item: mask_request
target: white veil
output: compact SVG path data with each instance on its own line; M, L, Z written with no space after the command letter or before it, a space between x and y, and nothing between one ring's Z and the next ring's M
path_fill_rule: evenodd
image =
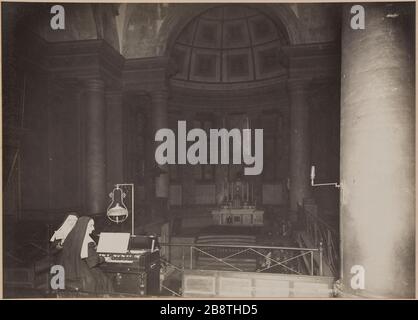
M63 243L68 235L75 225L78 219L78 217L74 214L69 214L59 229L55 231L53 235L50 240L52 243L56 240L61 240L61 243Z
M91 237L87 226L85 237L84 235L84 237L81 249L81 251L80 255L82 259L87 258L88 256L88 244L91 243L95 243L93 239Z

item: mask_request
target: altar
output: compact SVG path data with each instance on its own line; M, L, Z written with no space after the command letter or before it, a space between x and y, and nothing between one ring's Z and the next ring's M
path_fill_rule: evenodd
M212 210L212 218L215 225L234 226L264 226L264 211L257 209L257 201L254 195L254 184L250 182L241 175L234 181L225 180L222 185L222 200L218 209Z
M264 211L253 208L221 208L214 210L211 212L214 224L218 225L239 226L263 226L263 219Z
M214 210L211 212L214 224L218 225L239 226L263 226L264 221L263 220L264 211L257 209L257 202L254 196L254 185L245 180L240 177L238 179L232 182L225 180L222 187L222 201L219 208Z

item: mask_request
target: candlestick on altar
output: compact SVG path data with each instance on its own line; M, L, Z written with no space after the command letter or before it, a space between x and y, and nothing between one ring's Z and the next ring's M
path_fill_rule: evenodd
M251 201L254 205L254 185L252 182L251 186L251 190L252 194L251 197Z
M228 202L229 200L229 193L228 184L229 183L225 182L225 189L227 200Z
M245 181L243 184L243 192L244 198L243 196L243 201L246 201L247 199L247 184Z
M226 198L228 202L229 200L229 193L228 188L228 184L225 180L224 185L225 183L225 188Z
M229 201L229 196L228 187L228 183L226 182L224 182L224 185L226 197L226 201Z

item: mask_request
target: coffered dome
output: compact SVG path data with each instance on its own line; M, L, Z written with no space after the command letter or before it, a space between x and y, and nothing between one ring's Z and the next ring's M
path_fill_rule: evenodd
M277 78L286 75L285 58L281 48L288 43L287 38L278 25L270 18L258 10L249 7L238 5L228 5L213 8L196 17L184 28L178 37L171 51L171 56L177 65L178 71L174 77L178 81L204 83L239 83Z

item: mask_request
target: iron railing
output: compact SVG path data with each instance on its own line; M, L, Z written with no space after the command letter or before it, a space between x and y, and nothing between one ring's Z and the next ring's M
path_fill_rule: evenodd
M322 249L323 247L323 255L324 261L329 267L331 271L334 276L338 276L339 270L339 234L336 229L329 224L318 216L311 213L305 211L306 215L306 231L309 238L313 241L313 245Z

